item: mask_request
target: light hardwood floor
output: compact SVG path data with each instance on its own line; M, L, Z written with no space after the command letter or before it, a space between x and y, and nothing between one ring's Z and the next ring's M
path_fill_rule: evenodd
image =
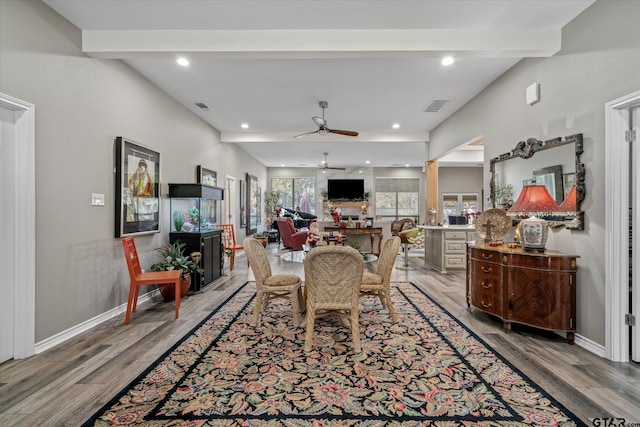
M173 319L173 303L147 303L140 306L128 326L123 324L123 314L54 348L25 360L11 360L0 365L0 426L78 426L194 327L240 285L252 277L244 262L236 262L232 274L226 269L226 275L205 288L203 292L183 299L178 320ZM575 345L569 345L558 335L515 325L511 334L504 333L500 321L476 310L468 310L465 299L464 273L440 274L423 266L422 258L411 257L410 262L417 270L411 271L393 270L392 281L411 281L422 286L431 296L520 370L588 424L596 417L622 417L629 423L640 423L640 366L635 363L614 363L601 358ZM279 260L277 244L271 243L268 248L274 273L285 272L303 276L302 264ZM399 256L396 265L403 263Z

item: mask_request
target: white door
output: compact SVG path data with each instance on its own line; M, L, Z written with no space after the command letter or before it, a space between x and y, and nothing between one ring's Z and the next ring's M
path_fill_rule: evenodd
M631 145L631 198L631 203L633 215L630 222L630 226L632 233L630 271L631 278L630 289L631 313L635 316L635 326L632 326L630 331L631 341L631 359L636 362L640 362L640 264L640 221L640 172L637 167L640 163L640 106L634 106L631 110L631 131L635 133L635 140Z
M10 358L25 358L34 354L35 344L35 106L0 92L0 270L2 274L0 278L0 362Z
M14 352L15 327L14 284L11 249L15 238L13 230L13 218L12 202L7 204L14 177L13 152L15 141L15 111L2 107L0 111L0 237L0 271L5 272L0 283L0 363L13 358Z
M236 228L236 213L237 205L236 199L237 197L235 188L236 182L236 178L226 175L226 192L225 196L227 213L226 211L226 219L225 223L234 224L234 228ZM237 229L236 232L237 235Z

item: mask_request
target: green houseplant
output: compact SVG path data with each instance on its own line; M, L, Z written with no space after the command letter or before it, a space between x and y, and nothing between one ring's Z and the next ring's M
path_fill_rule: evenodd
M185 244L177 241L172 244L166 245L155 250L162 260L153 264L150 267L152 271L170 271L178 269L181 270L181 295L185 296L191 284L191 273L197 273L202 274L204 271L200 266L192 261L190 257L184 255ZM171 299L175 298L173 288L169 285L160 285L159 288L161 293L165 299Z

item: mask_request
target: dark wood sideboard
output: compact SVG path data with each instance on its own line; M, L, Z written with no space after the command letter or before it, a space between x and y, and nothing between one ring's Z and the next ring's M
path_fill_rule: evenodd
M466 294L468 307L472 306L500 318L507 333L511 330L511 323L518 323L542 329L566 333L568 344L574 344L576 327L576 260L579 256L550 251L542 253L525 251L519 248L510 249L506 246L492 247L486 244L469 242L467 246L467 265Z

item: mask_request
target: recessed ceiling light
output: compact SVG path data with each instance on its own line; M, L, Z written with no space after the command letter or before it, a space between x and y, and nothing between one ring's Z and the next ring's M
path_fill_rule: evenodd
M449 56L442 59L441 64L446 66L450 65L454 63L454 58Z
M187 66L191 63L185 58L178 58L177 61L178 64L182 66Z
M282 164L279 166L283 167L286 165Z
M363 173L363 170L359 170L359 173Z
M370 164L370 161L368 160L365 161L366 164Z
M248 129L249 127L250 126L246 123L242 123L241 126L243 129Z
M409 164L405 164L405 167L410 167L410 165Z
M393 129L397 129L401 126L397 123L394 123L392 126Z

